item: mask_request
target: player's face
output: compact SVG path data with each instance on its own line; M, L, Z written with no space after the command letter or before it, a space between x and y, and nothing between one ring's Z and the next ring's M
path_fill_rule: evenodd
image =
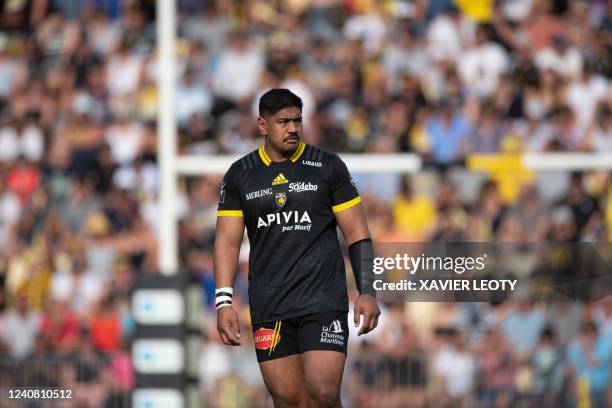
M300 109L296 107L289 107L280 110L276 114L263 118L259 118L259 130L268 140L271 147L278 152L287 154L293 152L298 147L302 137L302 114Z

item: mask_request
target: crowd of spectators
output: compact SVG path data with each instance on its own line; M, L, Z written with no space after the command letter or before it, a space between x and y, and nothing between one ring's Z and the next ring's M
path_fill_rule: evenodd
M612 181L609 172L535 174L525 171L496 174L473 173L463 166L468 155L557 151L612 152L611 40L612 6L607 1L519 0L338 0L293 1L177 0L178 18L176 116L181 154L242 154L261 145L254 118L257 97L270 87L288 87L304 99L305 141L336 152L417 153L427 168L414 176L355 174L375 242L471 241L540 242L608 242L612 234ZM0 0L0 386L18 383L73 385L85 406L121 406L135 383L129 348L135 324L130 314L130 294L138 274L155 273L158 175L156 159L157 76L154 0ZM527 302L501 304L437 303L385 304L380 328L362 339L352 332L344 399L348 406L487 406L520 403L536 406L559 406L560 400L604 406L610 387L612 309L608 301L582 304ZM182 265L204 290L201 378L202 399L212 406L262 406L269 403L248 335L242 348L222 347L215 329L211 249L220 176L181 179L179 191L179 250ZM250 333L247 303L248 245L241 254L235 299L246 333Z
M459 162L469 153L568 151L610 152L612 147L610 106L610 7L608 2L529 0L497 1L408 1L320 1L278 2L248 1L238 10L229 8L230 1L207 7L189 1L181 2L190 15L178 31L184 45L179 92L183 152L242 153L257 147L261 141L252 119L256 97L270 87L288 87L304 98L307 141L334 151L355 152L416 152L435 165Z

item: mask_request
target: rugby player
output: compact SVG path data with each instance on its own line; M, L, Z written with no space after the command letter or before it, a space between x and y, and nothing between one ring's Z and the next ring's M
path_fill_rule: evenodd
M349 248L349 255L360 295L354 305L354 323L357 328L362 319L359 336L376 328L380 312L373 287L372 244L361 199L345 165L336 155L302 142L302 100L287 89L271 89L259 99L258 129L265 138L264 145L232 164L222 183L219 202L214 253L214 272L216 287L217 327L222 341L228 345L239 345L241 335L238 317L231 305L239 252L245 226L250 241L249 270L249 302L256 354L264 381L276 407L339 407L341 382L346 358L348 334L348 301L345 269L336 231L338 225Z

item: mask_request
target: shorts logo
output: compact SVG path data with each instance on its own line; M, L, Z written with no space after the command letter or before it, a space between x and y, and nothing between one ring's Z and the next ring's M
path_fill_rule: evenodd
M275 194L275 201L278 206L282 207L285 205L286 201L286 195L284 192L280 192Z
M278 185L288 183L288 181L282 173L281 173L275 177L271 184L274 185Z
M278 321L277 322L274 330L266 328L261 328L254 332L254 341L256 349L264 350L268 350L272 352L281 339L280 331L280 327L282 322Z
M327 331L334 333L343 333L342 327L340 321L338 320L334 320L331 325L327 328L324 327L324 330L327 329Z
M344 346L345 337L344 336L341 322L339 320L335 320L328 326L323 326L322 328L320 342L325 343L335 344L340 346Z

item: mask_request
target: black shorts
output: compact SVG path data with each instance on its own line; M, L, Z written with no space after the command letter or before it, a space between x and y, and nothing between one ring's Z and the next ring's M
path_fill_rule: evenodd
M257 357L258 362L266 361L314 350L329 350L336 351L346 354L349 334L347 321L348 313L344 311L324 311L288 319L257 324L252 327Z

